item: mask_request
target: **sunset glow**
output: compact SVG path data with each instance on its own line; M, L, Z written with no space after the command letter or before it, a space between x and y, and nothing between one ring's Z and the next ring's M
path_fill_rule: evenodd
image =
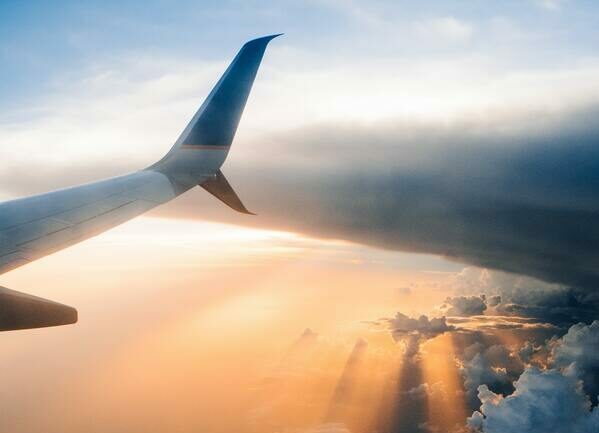
M5 351L55 342L67 342L82 334L97 350L92 358L81 349L66 361L73 372L67 376L58 373L65 365L57 365L54 381L42 381L39 369L32 367L28 374L43 384L35 391L47 414L63 414L64 423L56 424L56 431L74 431L83 427L91 414L104 425L144 425L144 431L165 431L192 424L215 431L275 431L279 428L305 428L319 423L342 422L352 426L353 431L367 431L379 422L380 411L400 396L389 382L401 368L401 349L385 330L368 323L392 314L396 308L422 313L434 298L440 304L446 293L438 287L450 274L430 272L425 265L436 266L438 258L423 259L421 270L402 269L400 254L373 251L367 255L378 258L376 263L364 263L365 248L349 243L308 238L291 233L243 228L213 223L142 218L104 235L6 275L5 284L41 295L51 292L62 301L79 305L82 319L77 327L51 332L47 330L2 335ZM455 374L455 368L447 360L426 366L426 375L438 381ZM50 388L59 384L65 389L65 398L52 401ZM80 278L62 278L75 262ZM174 399L179 403L166 415L160 409ZM418 292L407 296L397 287L418 287ZM33 427L44 419L22 419L23 425ZM67 408L80 401L86 401L78 412L69 412ZM21 390L19 399L28 400L31 390ZM366 291L370 297L369 303L360 302ZM127 272L116 273L127 260ZM10 383L11 377L3 374L4 383Z
M0 433L599 433L599 54L599 6L579 0L535 0L494 2L377 0L253 1L165 0L14 1L0 1L0 401Z

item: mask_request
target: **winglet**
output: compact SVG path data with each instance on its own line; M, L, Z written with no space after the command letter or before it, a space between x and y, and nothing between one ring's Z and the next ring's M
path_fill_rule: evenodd
M214 176L203 182L199 185L208 192L220 200L228 206L237 211L244 214L255 215L255 214L247 210L225 177L221 170L218 170Z
M183 133L181 142L181 146L230 146L233 140L240 119L265 50L268 43L278 35L271 35L252 40L244 44L237 55L210 94L199 111L197 118L192 121L192 127Z
M244 108L266 48L269 42L281 34L276 34L251 40L244 44L225 72L210 93L194 117L178 139L175 147L212 146L230 146L232 142Z
M221 151L220 158L213 158L211 164L221 166L230 148L268 43L282 34L273 34L248 41L244 44L190 121L168 153L160 160L148 168L160 171L170 176L176 177L182 173L204 174L207 170L206 164L202 161L206 158L204 153L199 153L190 158L190 150L203 150Z

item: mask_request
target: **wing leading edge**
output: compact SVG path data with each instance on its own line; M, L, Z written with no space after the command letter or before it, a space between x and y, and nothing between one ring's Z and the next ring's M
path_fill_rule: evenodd
M268 43L278 34L249 41L243 46L171 149L161 160L146 169L123 176L15 200L0 203L0 274L94 236L142 214L159 205L167 202L195 186L199 185L236 211L251 214L242 203L220 170L227 156L259 66ZM23 329L74 323L77 319L76 309L0 287L0 330Z

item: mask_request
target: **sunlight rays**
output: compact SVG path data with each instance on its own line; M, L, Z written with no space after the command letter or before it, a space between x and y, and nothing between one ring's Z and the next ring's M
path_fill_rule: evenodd
M422 347L423 371L424 380L428 385L428 420L430 424L438 427L440 431L449 432L457 426L463 425L468 414L465 405L463 385L456 362L452 335L447 333L428 341Z
M293 429L300 431L332 420L347 426L352 433L387 432L406 423L405 413L420 412L417 422L426 421L426 402L410 403L406 393L424 379L421 365L411 363L386 329L374 329L371 321L392 314L398 303L408 311L424 311L431 302L441 302L446 294L433 288L447 277L426 271L426 262L403 264L396 254L373 250L345 242L308 238L290 233L237 228L228 225L193 221L140 218L99 237L5 275L10 287L62 294L58 299L78 305L82 321L75 327L62 330L84 340L95 349L74 353L68 371L55 372L53 385L65 389L62 399L52 399L47 391L36 397L49 418L84 400L79 411L63 415L61 425L48 433L83 430L92 415L103 426L143 427L146 432L181 431L186 427L215 432L265 433ZM35 335L51 335L42 329L27 336L4 335L7 370L19 360L10 356L10 349L40 345ZM16 398L32 400L31 392L23 387ZM80 277L71 277L73 265L78 268ZM31 420L32 431L42 415ZM4 383L14 388L9 376ZM167 416L161 410L170 407Z

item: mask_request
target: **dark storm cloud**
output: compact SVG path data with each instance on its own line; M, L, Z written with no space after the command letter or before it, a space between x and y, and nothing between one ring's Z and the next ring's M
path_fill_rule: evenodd
M223 219L239 223L288 229L319 236L344 239L384 248L438 254L454 260L594 290L599 281L599 126L595 120L599 110L592 108L561 116L540 113L520 118L454 123L450 125L391 122L366 125L329 124L310 127L266 138L262 142L238 144L246 146L224 166L224 170L244 201L259 216L253 219L235 216L223 208L209 205L210 200L195 193L189 194L176 204L162 210L162 214Z
M367 124L321 124L270 135L260 140L236 142L224 170L246 205L259 216L251 218L237 215L200 191L190 192L177 201L158 210L155 214L213 219L263 227L287 229L312 235L348 240L389 249L438 254L456 261L522 274L575 287L594 289L599 282L599 125L596 120L599 111L595 106L563 114L534 113L510 118L484 114L468 121L450 123L386 122ZM2 185L13 192L43 191L51 175L47 170L38 177L34 166L25 177L6 172ZM55 175L75 180L69 170L59 166ZM82 169L80 177L89 180L89 173ZM115 171L96 167L94 173Z

